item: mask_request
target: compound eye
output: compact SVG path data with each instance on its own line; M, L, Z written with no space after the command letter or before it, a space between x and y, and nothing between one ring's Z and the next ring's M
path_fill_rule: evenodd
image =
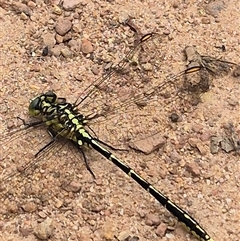
M35 116L39 115L40 111L40 104L41 102L40 97L37 97L31 101L29 107L29 115L31 116Z
M50 103L56 103L57 99L57 97L55 93L51 91L49 91L44 94L45 98L46 101Z

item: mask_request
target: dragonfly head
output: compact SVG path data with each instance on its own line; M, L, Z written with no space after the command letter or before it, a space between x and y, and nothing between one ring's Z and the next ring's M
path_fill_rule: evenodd
M31 116L35 116L35 117L39 115L43 114L43 108L47 106L48 107L50 107L52 103L53 104L57 102L57 97L55 93L51 91L49 91L44 94L38 96L31 100L29 107L29 115Z

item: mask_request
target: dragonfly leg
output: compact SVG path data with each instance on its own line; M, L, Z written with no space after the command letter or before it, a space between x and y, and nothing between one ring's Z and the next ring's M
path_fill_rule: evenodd
M92 170L91 169L89 165L85 154L81 147L82 146L77 145L77 146L81 153L83 157L84 161L85 164L88 171L90 172L94 179L96 179L96 177ZM74 143L73 141L74 145L76 145L75 141Z
M35 127L33 126L38 126L45 123L43 120L39 120L35 122L30 123L32 122L27 123L23 118L19 117L16 118L20 120L21 120L23 124L26 128Z

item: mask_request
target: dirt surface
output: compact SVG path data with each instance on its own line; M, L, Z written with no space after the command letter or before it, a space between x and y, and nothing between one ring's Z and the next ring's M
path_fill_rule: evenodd
M18 115L27 121L29 100L41 93L51 90L73 103L88 86L102 76L102 69L111 63L116 64L132 49L144 34L157 33L143 45L135 55L129 59L133 64L106 81L94 96L78 107L85 115L105 107L106 117L92 121L92 129L101 140L125 151L113 151L115 155L128 164L157 188L196 219L215 241L238 241L240 234L240 188L239 181L240 160L239 147L240 131L239 74L228 73L209 75L209 88L198 94L197 103L185 92L180 99L176 97L181 81L177 78L165 88L152 89L187 67L183 51L186 46L194 46L200 54L223 59L240 64L240 4L239 0L227 1L91 1L82 0L68 1L37 1L0 1L0 72L1 76L0 87L0 176L1 180L0 199L0 240L7 240L121 240L172 240L184 241L196 239L177 223L175 218L147 193L109 161L93 150L84 149L89 163L96 176L95 180L86 169L81 154L67 143L60 143L34 159L34 154L50 140L45 128L11 133L22 123L17 119ZM28 162L39 164L33 171L31 167L27 176L15 175L9 179L4 178ZM130 101L150 88L152 94ZM188 79L193 80L195 75L189 74ZM230 64L231 69L237 67Z

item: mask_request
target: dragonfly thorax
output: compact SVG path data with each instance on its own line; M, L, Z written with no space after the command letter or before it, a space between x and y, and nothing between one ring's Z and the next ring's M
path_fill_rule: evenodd
M29 107L29 115L31 116L35 116L35 117L39 115L43 114L44 107L53 105L53 104L57 102L57 96L54 92L50 91L49 91L44 94L42 94L38 96L31 100Z

